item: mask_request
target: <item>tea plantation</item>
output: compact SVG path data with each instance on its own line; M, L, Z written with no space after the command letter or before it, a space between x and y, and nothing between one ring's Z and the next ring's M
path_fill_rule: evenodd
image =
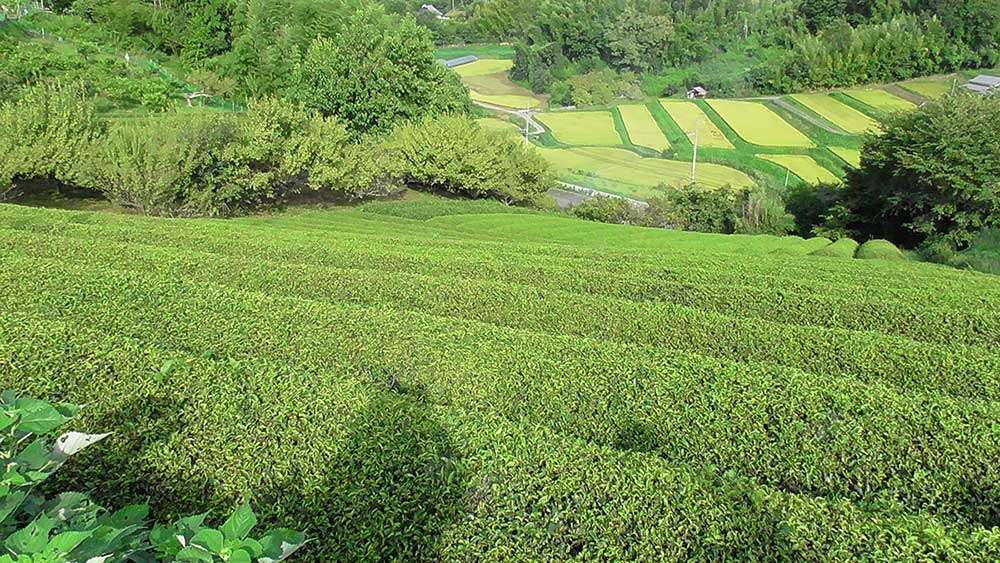
M996 277L907 261L872 246L863 261L821 239L708 235L598 224L484 203L424 200L226 220L181 220L0 205L0 386L41 398L87 404L76 425L113 431L98 450L84 452L63 468L52 490L89 490L110 507L148 500L158 518L211 510L222 514L250 501L263 523L294 527L312 538L299 560L875 560L1000 560L1000 290Z

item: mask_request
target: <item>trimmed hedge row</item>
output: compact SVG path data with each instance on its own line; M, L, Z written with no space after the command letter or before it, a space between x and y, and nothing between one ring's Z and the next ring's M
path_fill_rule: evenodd
M805 258L796 259L718 254L705 250L693 256L687 251L666 255L668 249L648 256L619 252L594 251L565 245L468 239L470 234L426 227L422 223L381 216L367 220L361 214L337 213L324 220L325 229L288 229L289 218L246 218L227 222L187 221L165 222L153 219L88 213L30 210L0 205L0 221L10 227L50 229L79 227L83 224L92 224L107 236L120 229L132 230L185 243L192 238L204 241L209 238L260 243L263 237L273 244L289 242L298 252L321 256L326 249L316 245L347 239L420 251L432 249L467 255L480 255L483 251L510 260L531 256L569 260L574 268L587 267L616 272L631 273L635 270L647 277L674 271L700 280L744 284L809 284L810 291L856 295L858 289L870 290L872 275L881 276L878 290L892 289L892 297L903 299L912 296L914 302L941 299L947 304L968 302L950 298L954 293L968 299L1000 303L1000 290L992 277L922 264L874 264L867 262L844 264ZM331 232L336 233L338 239L330 241Z
M367 366L377 380L421 391L432 402L506 416L510 420L536 424L597 444L655 452L673 463L716 466L784 490L869 503L890 501L971 522L995 525L1000 519L1000 425L1000 404L923 394L906 396L884 385L752 364L733 364L695 356L575 338L545 335L376 308L356 308L240 291L157 276L8 256L3 259L5 285L16 285L4 294L3 309L74 322L191 353L208 353L247 362L265 360L309 370L334 370L344 365ZM29 280L9 273L35 271Z
M853 259L856 252L859 246L857 242L849 238L841 238L828 246L810 253L815 256L822 256L849 259Z
M287 522L308 530L314 539L301 555L306 559L523 560L689 560L750 559L767 561L853 559L880 561L953 559L988 562L1000 556L1000 537L996 531L955 526L929 516L887 511L864 512L843 501L830 501L786 493L716 472L672 467L653 456L586 444L532 423L516 424L492 413L428 404L416 390L383 384L359 373L293 369L259 360L250 363L168 351L135 340L5 312L0 323L0 383L15 382L32 393L89 403L78 424L117 428L98 454L88 453L64 468L63 479L98 491L102 498L128 500L148 496L157 513L228 508L248 499L260 508L262 520Z
M956 349L877 334L794 326L760 320L732 318L668 304L650 304L446 276L432 277L378 270L347 270L246 259L181 250L99 241L85 245L76 239L42 235L17 234L12 236L0 231L0 247L36 256L81 264L98 263L112 268L133 269L171 279L184 279L190 282L219 283L238 289L353 304L391 307L485 322L507 327L684 350L733 360L778 364L815 373L855 377L865 382L885 382L905 391L940 392L963 397L1000 400L1000 357L989 350L964 347Z
M759 289L755 286L724 287L716 284L679 282L660 278L653 286L642 288L654 299L737 317L764 319L792 324L882 332L938 344L991 346L1000 341L1000 314L991 306L975 307L928 307L926 303L903 303L874 291L862 298L851 296L830 296L793 292L780 288ZM560 279L545 273L532 275L508 274L508 278L516 278L544 287L559 287L565 281L580 277L574 275L579 269L564 268ZM213 250L218 249L225 253L233 252L234 243L215 238L213 242L190 241L185 247L208 245ZM351 245L345 244L341 253L342 260L357 268L363 252L352 250ZM152 242L163 244L140 231L121 238L124 242L135 243ZM257 252L263 243L236 250L239 255L251 254L268 258L268 251ZM613 295L615 279L603 280L604 287L595 291ZM376 267L385 267L380 261L383 255L368 262ZM442 269L447 270L456 262L444 259ZM286 253L273 248L269 254L281 257ZM589 293L594 293L593 288L578 288ZM629 287L627 281L618 287ZM646 279L640 275L630 279ZM483 275L481 270L471 275ZM625 298L640 298L633 294Z

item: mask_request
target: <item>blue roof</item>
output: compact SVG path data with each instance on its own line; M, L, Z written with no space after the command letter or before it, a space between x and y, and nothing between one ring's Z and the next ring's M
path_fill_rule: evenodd
M444 61L444 64L449 68L453 68L474 62L478 60L478 57L470 55Z

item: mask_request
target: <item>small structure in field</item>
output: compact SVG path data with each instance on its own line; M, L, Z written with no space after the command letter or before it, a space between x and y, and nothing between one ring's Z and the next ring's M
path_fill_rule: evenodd
M985 96L988 95L1000 93L1000 77L985 75L979 75L968 82L965 86L965 88L971 91Z
M447 20L450 18L442 12L432 4L423 4L419 11L428 13L432 15L436 18L440 20Z
M709 93L704 87L700 86L696 86L687 91L687 99L704 99L708 97Z
M459 57L454 59L446 60L445 59L444 63L447 68L454 68L465 65L470 64L479 60L476 56L469 55L467 56Z

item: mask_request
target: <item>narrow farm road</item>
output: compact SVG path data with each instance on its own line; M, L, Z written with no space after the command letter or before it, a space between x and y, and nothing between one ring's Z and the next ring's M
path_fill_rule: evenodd
M484 108L517 116L527 121L528 124L531 129L528 134L534 136L543 134L545 130L534 118L534 112L530 110L517 110L480 101L473 101L474 104Z
M884 87L885 89L892 94L909 101L920 107L929 101L928 99L920 95L910 91L896 84L889 84Z

